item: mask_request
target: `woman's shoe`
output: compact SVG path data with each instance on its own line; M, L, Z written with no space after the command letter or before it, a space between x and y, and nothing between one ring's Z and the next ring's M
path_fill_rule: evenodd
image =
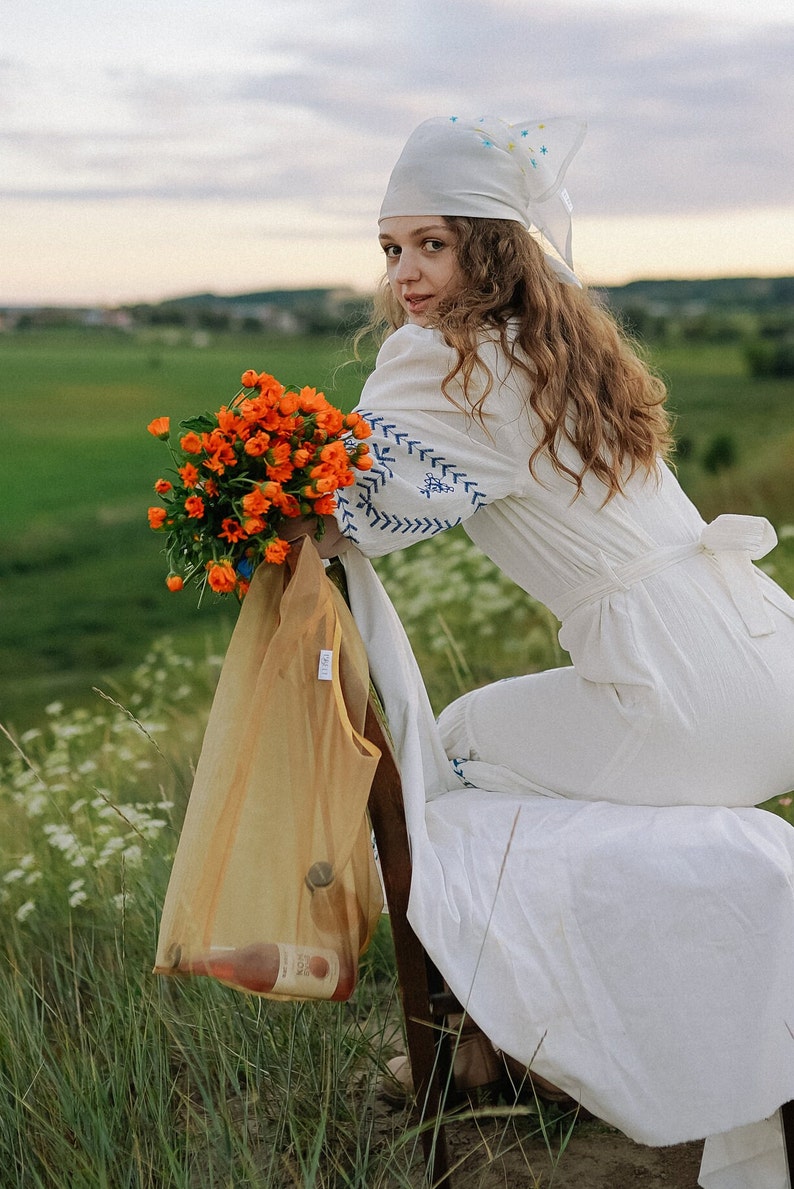
M503 1073L499 1058L490 1041L474 1022L464 1014L448 1017L447 1026L450 1033L449 1040L452 1050L454 1089L459 1094L465 1094L473 1090L500 1085ZM389 1060L379 1086L382 1096L393 1105L402 1105L413 1097L415 1093L409 1056L402 1054Z

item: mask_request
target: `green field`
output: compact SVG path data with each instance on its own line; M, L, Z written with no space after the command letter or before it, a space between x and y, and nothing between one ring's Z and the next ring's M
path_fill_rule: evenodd
M52 698L80 699L97 683L137 662L157 635L172 633L197 650L226 637L235 607L208 599L199 612L193 590L176 597L164 587L165 563L146 520L146 506L157 501L151 485L170 464L167 449L145 431L153 416L168 415L176 422L187 415L224 404L238 390L240 373L248 367L270 371L287 384L309 384L324 389L333 402L352 405L363 382L358 367L343 367L343 343L318 339L226 338L203 348L129 336L77 331L10 335L0 341L0 407L5 435L1 567L2 612L0 627L0 721L25 726Z
M153 639L170 633L193 655L222 649L235 615L233 604L209 600L198 610L194 593L168 594L159 542L145 523L154 481L168 465L167 450L145 431L154 416L169 415L173 421L229 400L245 367L270 371L285 383L317 385L344 408L354 404L364 377L360 366L342 366L351 355L344 340L216 336L207 346L193 346L188 332L172 340L111 332L74 330L9 334L0 340L0 405L5 436L0 629L0 721L21 729L40 718L43 707L56 697L69 704L86 700L94 683L109 688L141 659ZM794 382L781 380L749 381L738 345L689 345L656 354L655 361L669 383L679 434L689 442L690 454L680 462L681 479L707 517L726 510L766 513L777 527L794 521ZM715 435L728 433L734 443L735 464L716 473L704 471L702 459ZM450 663L471 667L472 657Z

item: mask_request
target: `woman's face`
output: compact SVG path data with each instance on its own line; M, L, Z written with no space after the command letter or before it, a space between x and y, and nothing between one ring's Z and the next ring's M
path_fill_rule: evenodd
M442 216L401 216L381 219L379 240L386 256L387 277L393 294L406 313L408 322L422 326L428 325L429 316L435 311L442 299L454 295L463 285L464 277L457 260L455 248L456 238Z

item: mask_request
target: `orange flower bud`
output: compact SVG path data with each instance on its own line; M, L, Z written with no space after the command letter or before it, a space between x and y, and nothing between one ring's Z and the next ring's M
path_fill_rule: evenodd
M170 591L175 592L182 590L184 585L184 582L181 576L174 574L169 574L166 580L166 585Z
M154 436L162 440L167 440L170 435L170 418L166 416L153 419L147 427L148 431Z
M242 387L251 389L257 387L258 375L253 369L248 369L241 375L241 383Z
M166 509L162 507L153 507L148 508L148 518L149 526L156 531L162 528L166 519L167 513Z
M172 483L165 479L161 478L156 481L153 489L159 494L163 495L172 490Z

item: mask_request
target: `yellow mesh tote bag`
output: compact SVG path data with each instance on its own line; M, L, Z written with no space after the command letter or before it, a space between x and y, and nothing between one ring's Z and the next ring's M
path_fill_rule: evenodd
M293 546L286 566L263 563L254 575L231 640L214 699L164 903L154 972L209 975L236 988L278 999L347 999L357 983L358 959L368 944L383 906L367 814L367 799L380 752L362 736L370 684L365 650L346 603L327 575L311 541L304 539Z

